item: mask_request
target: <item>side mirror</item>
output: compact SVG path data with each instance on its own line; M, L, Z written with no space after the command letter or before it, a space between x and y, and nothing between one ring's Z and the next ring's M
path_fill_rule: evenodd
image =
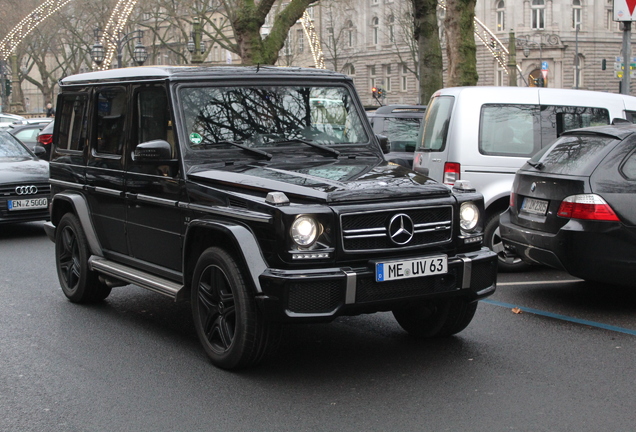
M46 155L46 149L42 146L38 144L36 144L33 151L35 155L39 158L41 158Z
M378 140L380 147L382 150L384 154L386 154L390 153L391 149L390 141L389 140L387 136L379 135L375 135Z
M154 140L138 144L135 148L133 154L133 161L137 163L164 163L170 161L172 158L172 147L166 140Z

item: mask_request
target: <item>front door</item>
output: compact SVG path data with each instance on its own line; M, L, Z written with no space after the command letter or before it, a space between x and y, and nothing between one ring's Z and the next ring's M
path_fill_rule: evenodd
M178 205L185 197L184 181L178 163L145 163L135 162L132 154L137 144L155 140L165 140L172 146L172 156L175 161L178 157L178 148L172 128L172 120L166 88L161 84L154 85L140 85L133 89L133 123L130 148L127 153L128 163L126 178L127 223L126 230L130 254L141 267L150 266L156 271L163 272L163 276L178 279L181 271L182 237L185 230L183 212Z

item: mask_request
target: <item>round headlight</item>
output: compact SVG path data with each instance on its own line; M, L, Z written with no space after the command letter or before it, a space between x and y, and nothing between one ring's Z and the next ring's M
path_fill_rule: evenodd
M294 242L300 246L310 246L316 239L319 231L317 222L313 218L306 216L299 216L293 223L291 229L291 235Z
M473 231L477 225L479 221L479 211L476 205L471 202L463 202L460 207L460 226L462 230L469 232Z

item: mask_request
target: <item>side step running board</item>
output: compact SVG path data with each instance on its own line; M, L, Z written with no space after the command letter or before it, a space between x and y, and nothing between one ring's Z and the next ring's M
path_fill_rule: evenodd
M184 286L174 282L118 263L96 256L91 256L88 261L89 268L102 274L108 276L136 285L149 290L169 297L177 301L183 300L184 292Z

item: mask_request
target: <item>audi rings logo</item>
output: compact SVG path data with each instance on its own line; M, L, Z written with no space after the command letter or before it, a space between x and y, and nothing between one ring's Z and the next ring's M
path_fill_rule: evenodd
M19 186L15 188L15 191L17 195L32 195L37 193L38 192L38 188L36 186L32 185L27 185L29 186Z
M388 234L392 242L397 245L405 245L413 238L414 232L414 224L411 218L407 214L401 213L393 216L390 220L387 229Z

